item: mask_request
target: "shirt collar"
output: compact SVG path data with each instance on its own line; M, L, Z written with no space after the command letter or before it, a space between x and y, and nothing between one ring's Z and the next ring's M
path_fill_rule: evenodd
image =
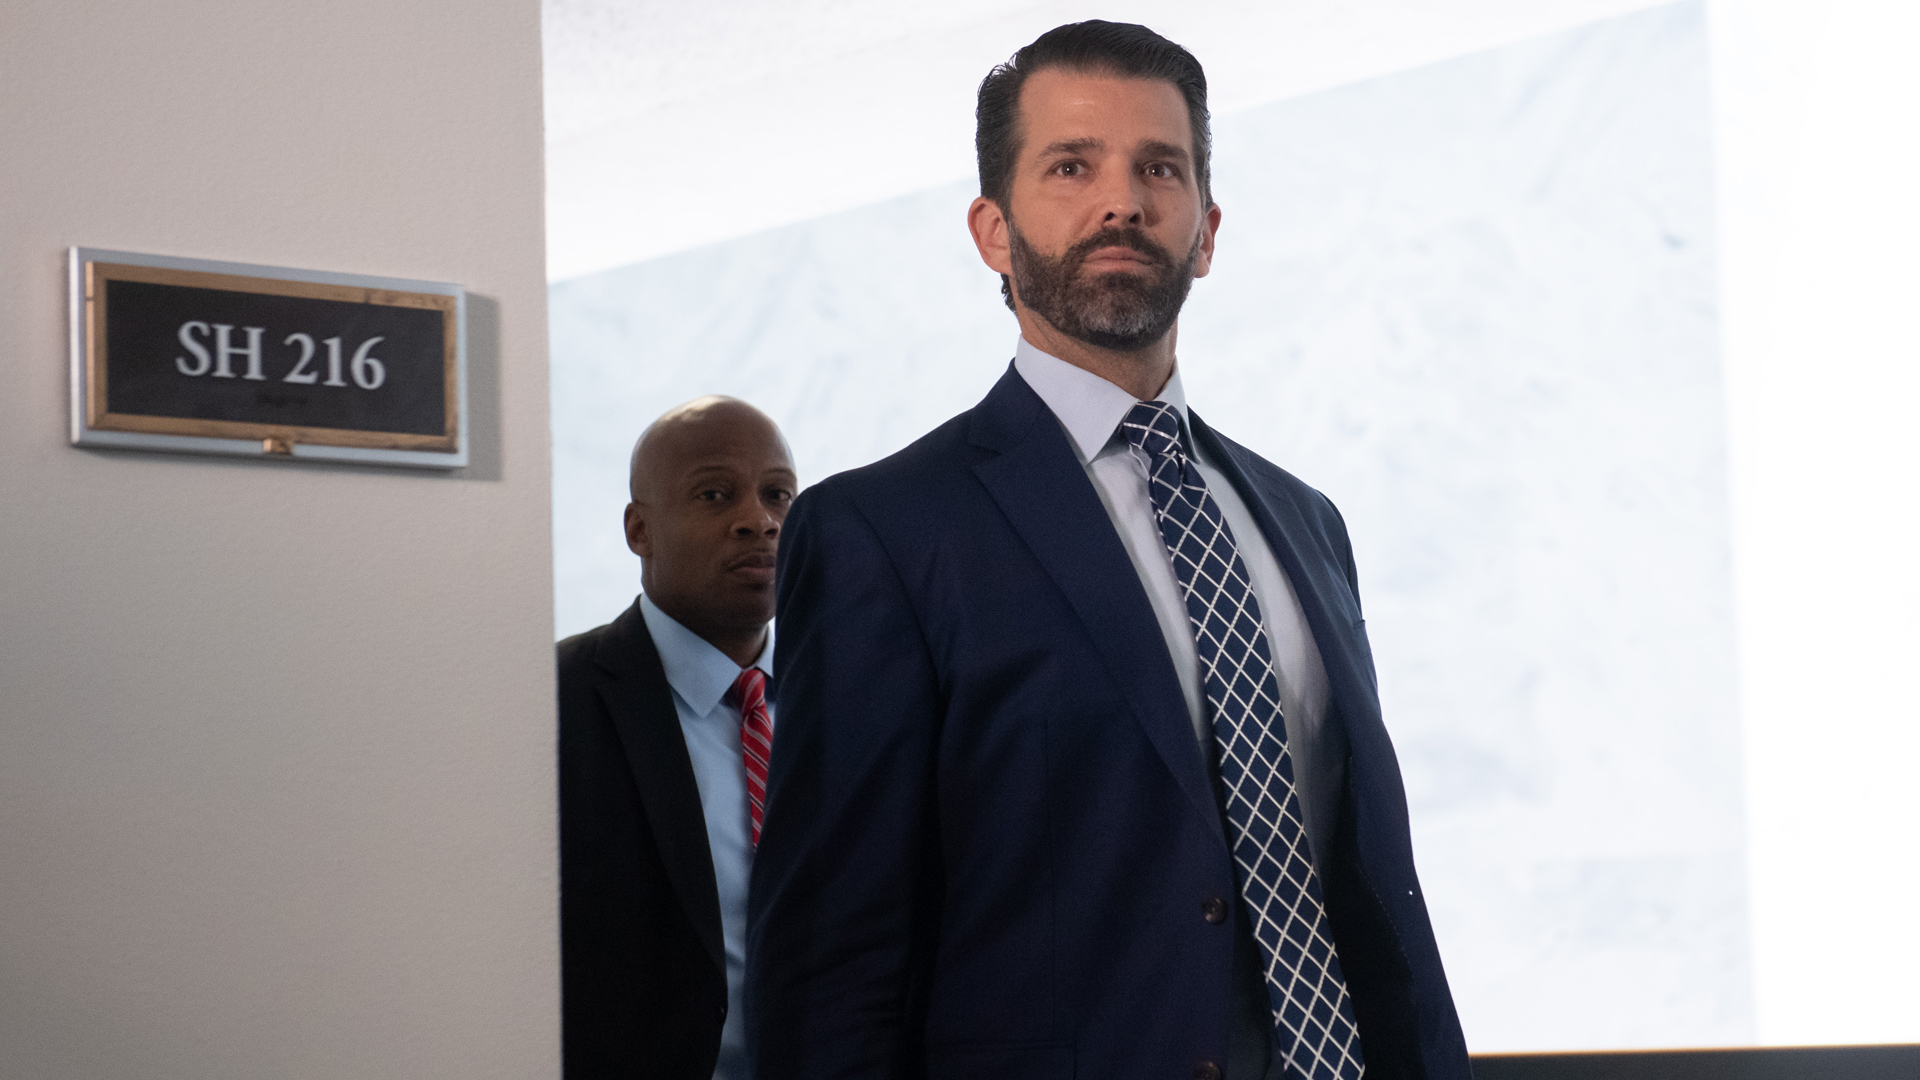
M685 703L700 717L705 718L719 705L743 669L718 649L659 609L649 598L643 595L640 602L643 616L663 665L668 682ZM771 681L773 674L774 626L769 622L766 641L760 655L751 666L761 669Z
M1038 349L1022 336L1017 345L1014 368L1058 418L1086 463L1097 457L1117 432L1119 425L1139 399L1110 381ZM1177 362L1175 369L1156 399L1173 405L1186 427L1187 408Z

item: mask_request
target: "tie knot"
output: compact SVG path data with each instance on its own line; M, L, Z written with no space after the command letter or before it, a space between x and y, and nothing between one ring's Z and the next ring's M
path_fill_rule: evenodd
M1163 457L1180 446L1180 430L1178 413L1174 406L1162 401L1155 400L1136 403L1121 424L1122 430L1130 443L1153 458Z
M762 705L765 699L765 673L757 667L750 667L742 670L728 691L727 700L744 714Z

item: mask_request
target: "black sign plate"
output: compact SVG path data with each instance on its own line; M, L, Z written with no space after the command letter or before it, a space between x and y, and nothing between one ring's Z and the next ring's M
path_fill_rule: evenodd
M107 409L108 413L441 436L446 428L446 319L434 309L242 292L124 280L103 281L107 313Z
M258 440L266 453L293 454L296 448L340 447L366 451L449 454L459 450L458 302L456 295L111 262L84 263L84 424L88 430L222 440Z

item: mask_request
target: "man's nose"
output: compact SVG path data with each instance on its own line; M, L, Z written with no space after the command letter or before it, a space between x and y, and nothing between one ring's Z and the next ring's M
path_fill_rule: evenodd
M1107 180L1101 193L1106 205L1102 222L1102 227L1139 226L1144 224L1144 189L1133 169L1109 171Z
M734 529L736 535L743 538L761 536L776 537L780 528L780 518L764 505L756 502L742 518L736 522Z

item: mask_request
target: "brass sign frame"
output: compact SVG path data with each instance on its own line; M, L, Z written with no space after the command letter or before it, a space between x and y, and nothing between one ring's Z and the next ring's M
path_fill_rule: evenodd
M72 442L77 445L313 459L457 469L467 465L465 293L458 285L76 248L70 249L73 400ZM433 310L444 317L444 431L425 434L117 413L108 410L107 321L106 282L115 280Z

